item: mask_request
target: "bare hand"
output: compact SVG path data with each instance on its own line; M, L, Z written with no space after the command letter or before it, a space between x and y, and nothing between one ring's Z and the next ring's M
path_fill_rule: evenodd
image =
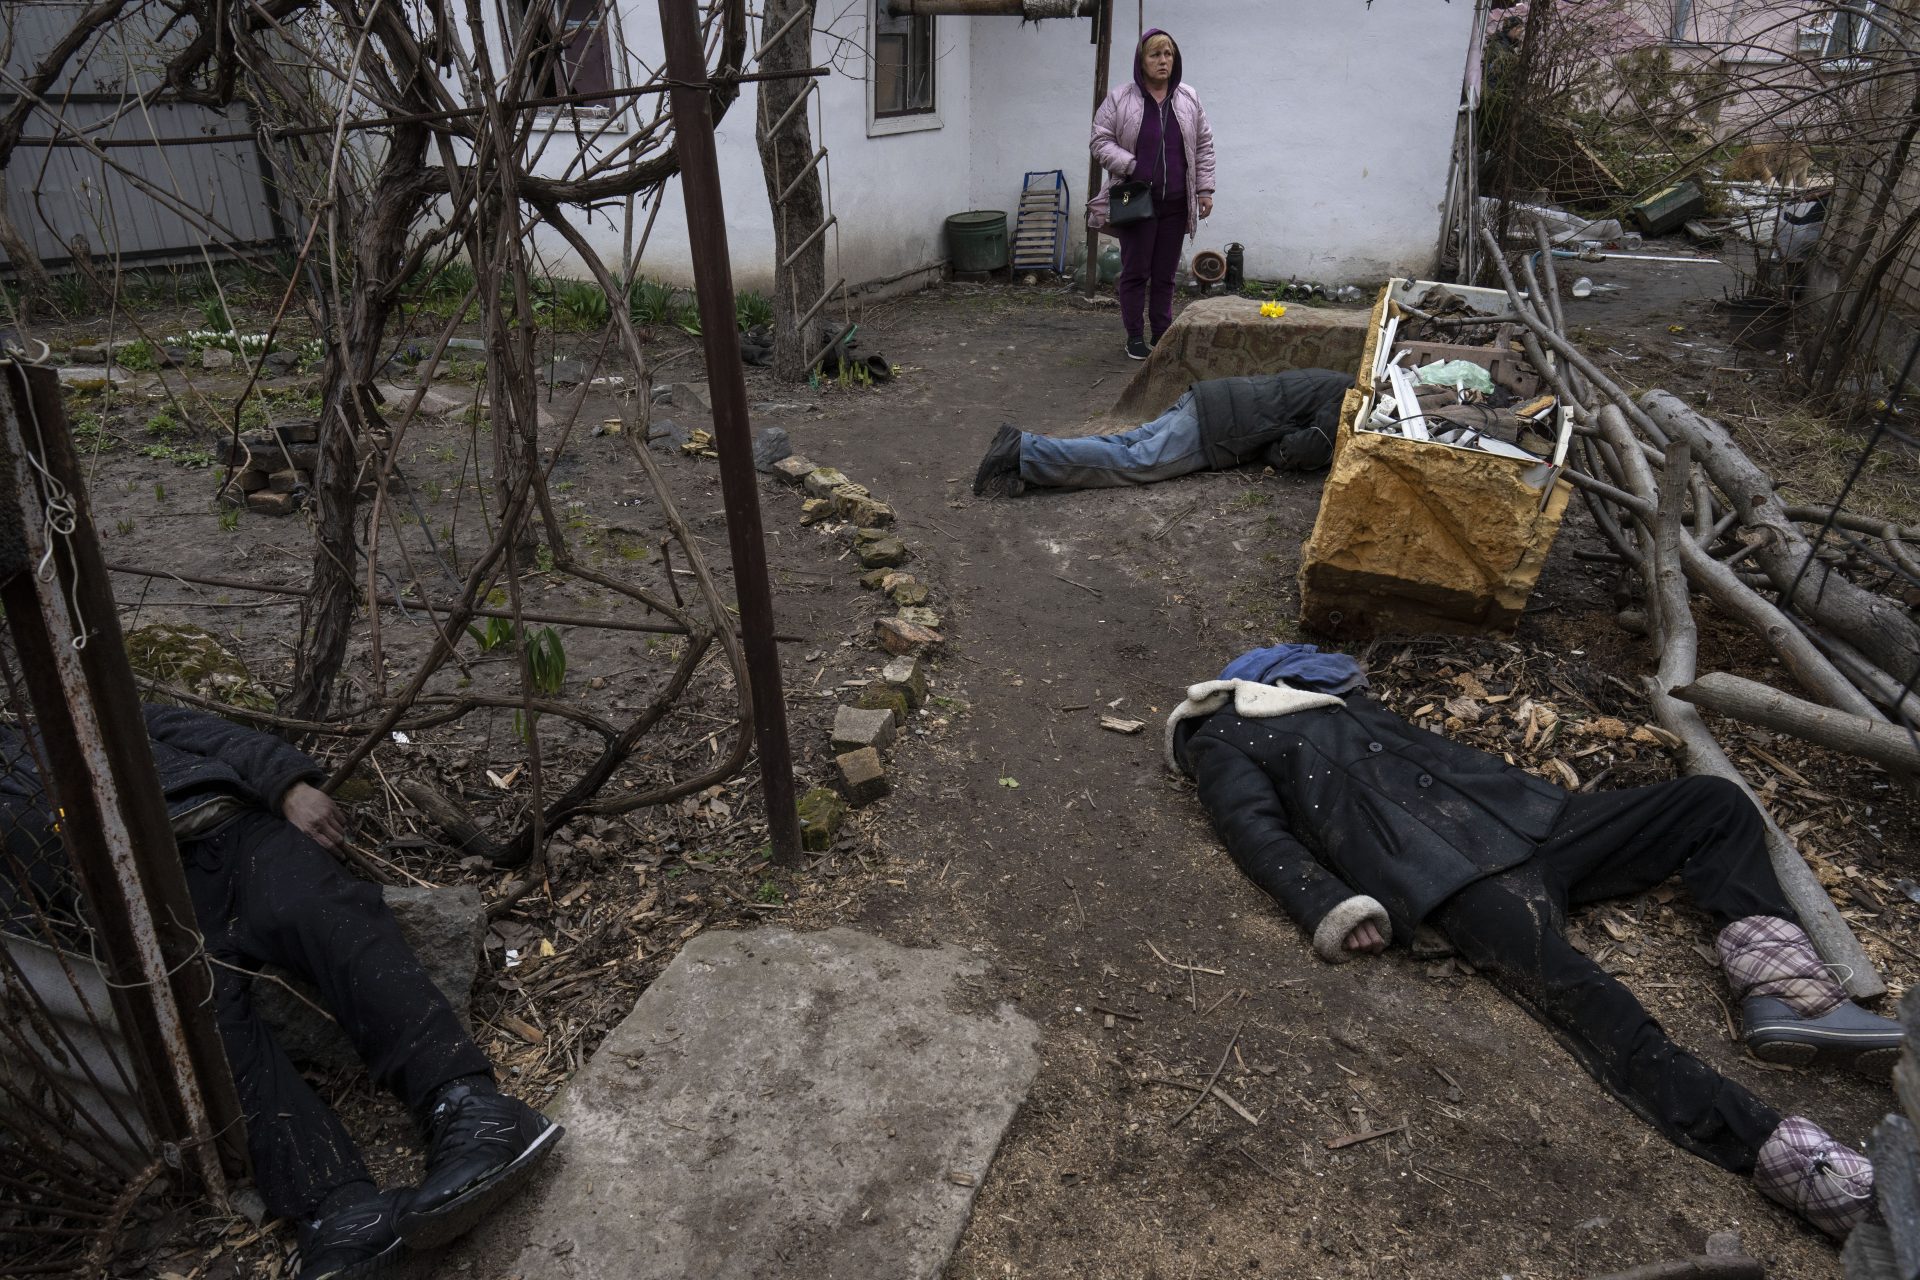
M1386 942L1377 925L1370 920L1357 926L1350 932L1345 941L1345 948L1350 951L1377 954L1384 950Z
M296 783L286 793L282 802L282 817L325 848L337 850L344 846L346 832L345 821L337 805L329 795L306 783Z
M1199 218L1209 218L1213 210L1213 200L1211 196L1201 195L1198 199L1198 208Z

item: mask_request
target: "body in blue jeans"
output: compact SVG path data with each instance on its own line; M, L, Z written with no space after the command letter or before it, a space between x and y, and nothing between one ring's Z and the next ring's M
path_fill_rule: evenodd
M1188 391L1157 419L1123 433L1072 438L1062 438L1022 432L1020 446L1020 479L1028 485L1063 488L1118 487L1156 482L1208 468L1200 437L1199 418L1192 391Z

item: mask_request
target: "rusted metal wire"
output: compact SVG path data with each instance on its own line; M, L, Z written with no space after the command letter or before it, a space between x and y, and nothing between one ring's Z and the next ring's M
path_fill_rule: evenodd
M150 1186L199 1187L219 1197L242 1164L238 1106L208 1002L212 987L145 736L106 728L140 723L140 711L52 374L0 364L0 510L0 599L7 623L0 664L5 696L0 742L0 1166L0 1275L100 1271Z

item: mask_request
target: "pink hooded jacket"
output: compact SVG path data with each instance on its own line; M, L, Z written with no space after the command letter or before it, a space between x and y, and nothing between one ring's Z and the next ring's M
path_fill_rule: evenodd
M1135 170L1134 150L1148 102L1142 56L1147 39L1166 33L1156 28L1146 31L1136 49L1134 82L1114 88L1094 113L1090 150L1106 176L1087 206L1088 226L1096 230L1106 227L1109 192L1114 181L1125 181ZM1187 180L1188 235L1197 233L1200 197L1215 194L1215 158L1211 128L1197 93L1182 81L1182 59L1176 41L1168 99L1179 124L1185 152Z

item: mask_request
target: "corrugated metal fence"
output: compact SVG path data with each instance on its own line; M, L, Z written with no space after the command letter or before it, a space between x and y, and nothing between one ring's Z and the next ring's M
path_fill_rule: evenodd
M80 242L96 260L163 260L281 242L286 238L259 150L253 142L113 147L103 150L44 141L156 139L245 132L251 127L246 109L153 105L140 100L160 83L160 72L178 36L160 37L164 9L154 6L123 22L76 54L28 120L23 143L7 165L8 209L16 227L50 267L72 261ZM5 80L0 82L0 111L18 102L17 86L88 5L71 0L0 4L0 49L5 50Z

